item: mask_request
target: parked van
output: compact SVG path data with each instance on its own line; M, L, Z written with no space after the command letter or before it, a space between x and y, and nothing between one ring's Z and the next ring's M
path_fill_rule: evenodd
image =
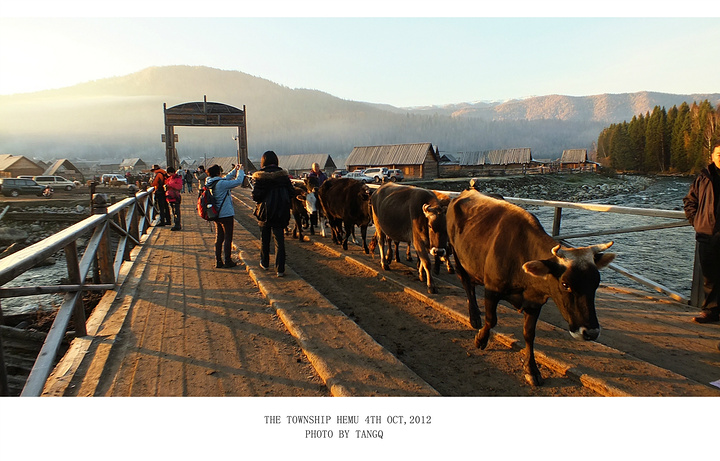
M74 182L60 176L34 176L33 180L39 184L44 186L48 185L54 189L64 189L68 191L72 190L77 186Z

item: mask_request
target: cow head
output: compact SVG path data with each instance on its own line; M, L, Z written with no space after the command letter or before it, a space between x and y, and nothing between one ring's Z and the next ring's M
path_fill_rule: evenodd
M430 248L430 254L439 257L444 257L447 251L448 245L448 238L446 218L447 207L439 205L432 206L426 203L422 208L424 214L428 221L428 233Z
M595 294L600 282L599 270L610 264L616 255L612 253L602 253L614 243L609 243L579 248L562 248L558 245L551 250L553 257L545 260L536 260L527 262L522 266L525 272L535 277L543 278L547 284L547 292L554 300L564 318L568 322L570 334L577 339L596 340L600 333L600 327L595 310Z

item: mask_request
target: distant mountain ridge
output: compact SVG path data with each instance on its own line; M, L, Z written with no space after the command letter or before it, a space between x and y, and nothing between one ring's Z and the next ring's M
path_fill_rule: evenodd
M720 104L720 93L701 95L675 95L649 92L579 97L553 95L501 102L458 103L439 106L404 108L346 100L313 89L292 89L246 73L198 66L151 67L129 75L96 80L60 89L0 97L0 152L50 160L61 157L116 159L139 157L146 161L163 160L164 148L159 136L164 132L162 107L203 100L224 103L247 110L250 158L257 158L266 150L275 150L278 154L330 153L339 165L355 146L426 142L431 142L442 152L452 153L506 148L531 147L535 158L555 158L566 148L591 148L603 127L652 110L657 105L667 107L708 99L715 106ZM177 128L180 138L177 148L181 158L235 155L231 129L201 129Z
M679 106L684 102L702 101L707 100L716 107L720 102L720 93L694 94L683 95L644 91L645 92L618 94L605 94L581 97L557 95L539 96L497 103L486 102L450 104L439 106L415 107L407 109L412 112L457 117L473 117L499 121L508 120L539 120L594 121L606 123L615 123L631 119L634 115L650 113L656 105L668 109L674 106Z

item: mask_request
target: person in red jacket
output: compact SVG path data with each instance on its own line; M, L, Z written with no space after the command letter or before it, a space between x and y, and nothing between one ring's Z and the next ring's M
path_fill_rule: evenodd
M176 231L181 230L181 213L180 209L181 201L181 193L183 186L183 179L172 166L167 168L168 177L165 182L166 198L169 208L172 212L174 224L170 231Z
M720 141L716 141L711 156L711 163L702 170L691 186L687 195L683 200L685 215L696 231L696 238L699 260L703 275L703 285L705 297L701 313L692 319L698 323L720 322L720 165Z
M158 208L160 216L160 222L156 225L161 226L170 225L170 215L166 197L165 182L168 176L166 171L156 164L151 169L155 176L153 178L151 184L155 189L154 195L156 204Z

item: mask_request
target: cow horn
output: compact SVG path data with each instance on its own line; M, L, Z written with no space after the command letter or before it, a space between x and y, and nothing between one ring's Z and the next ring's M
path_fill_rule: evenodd
M614 241L610 241L610 242L604 244L600 244L594 245L590 247L594 254L597 254L602 252L606 250L611 247L614 243Z
M562 258L563 256L559 254L562 250L561 251L561 246L559 243L557 246L553 247L551 251L553 255L557 257Z

